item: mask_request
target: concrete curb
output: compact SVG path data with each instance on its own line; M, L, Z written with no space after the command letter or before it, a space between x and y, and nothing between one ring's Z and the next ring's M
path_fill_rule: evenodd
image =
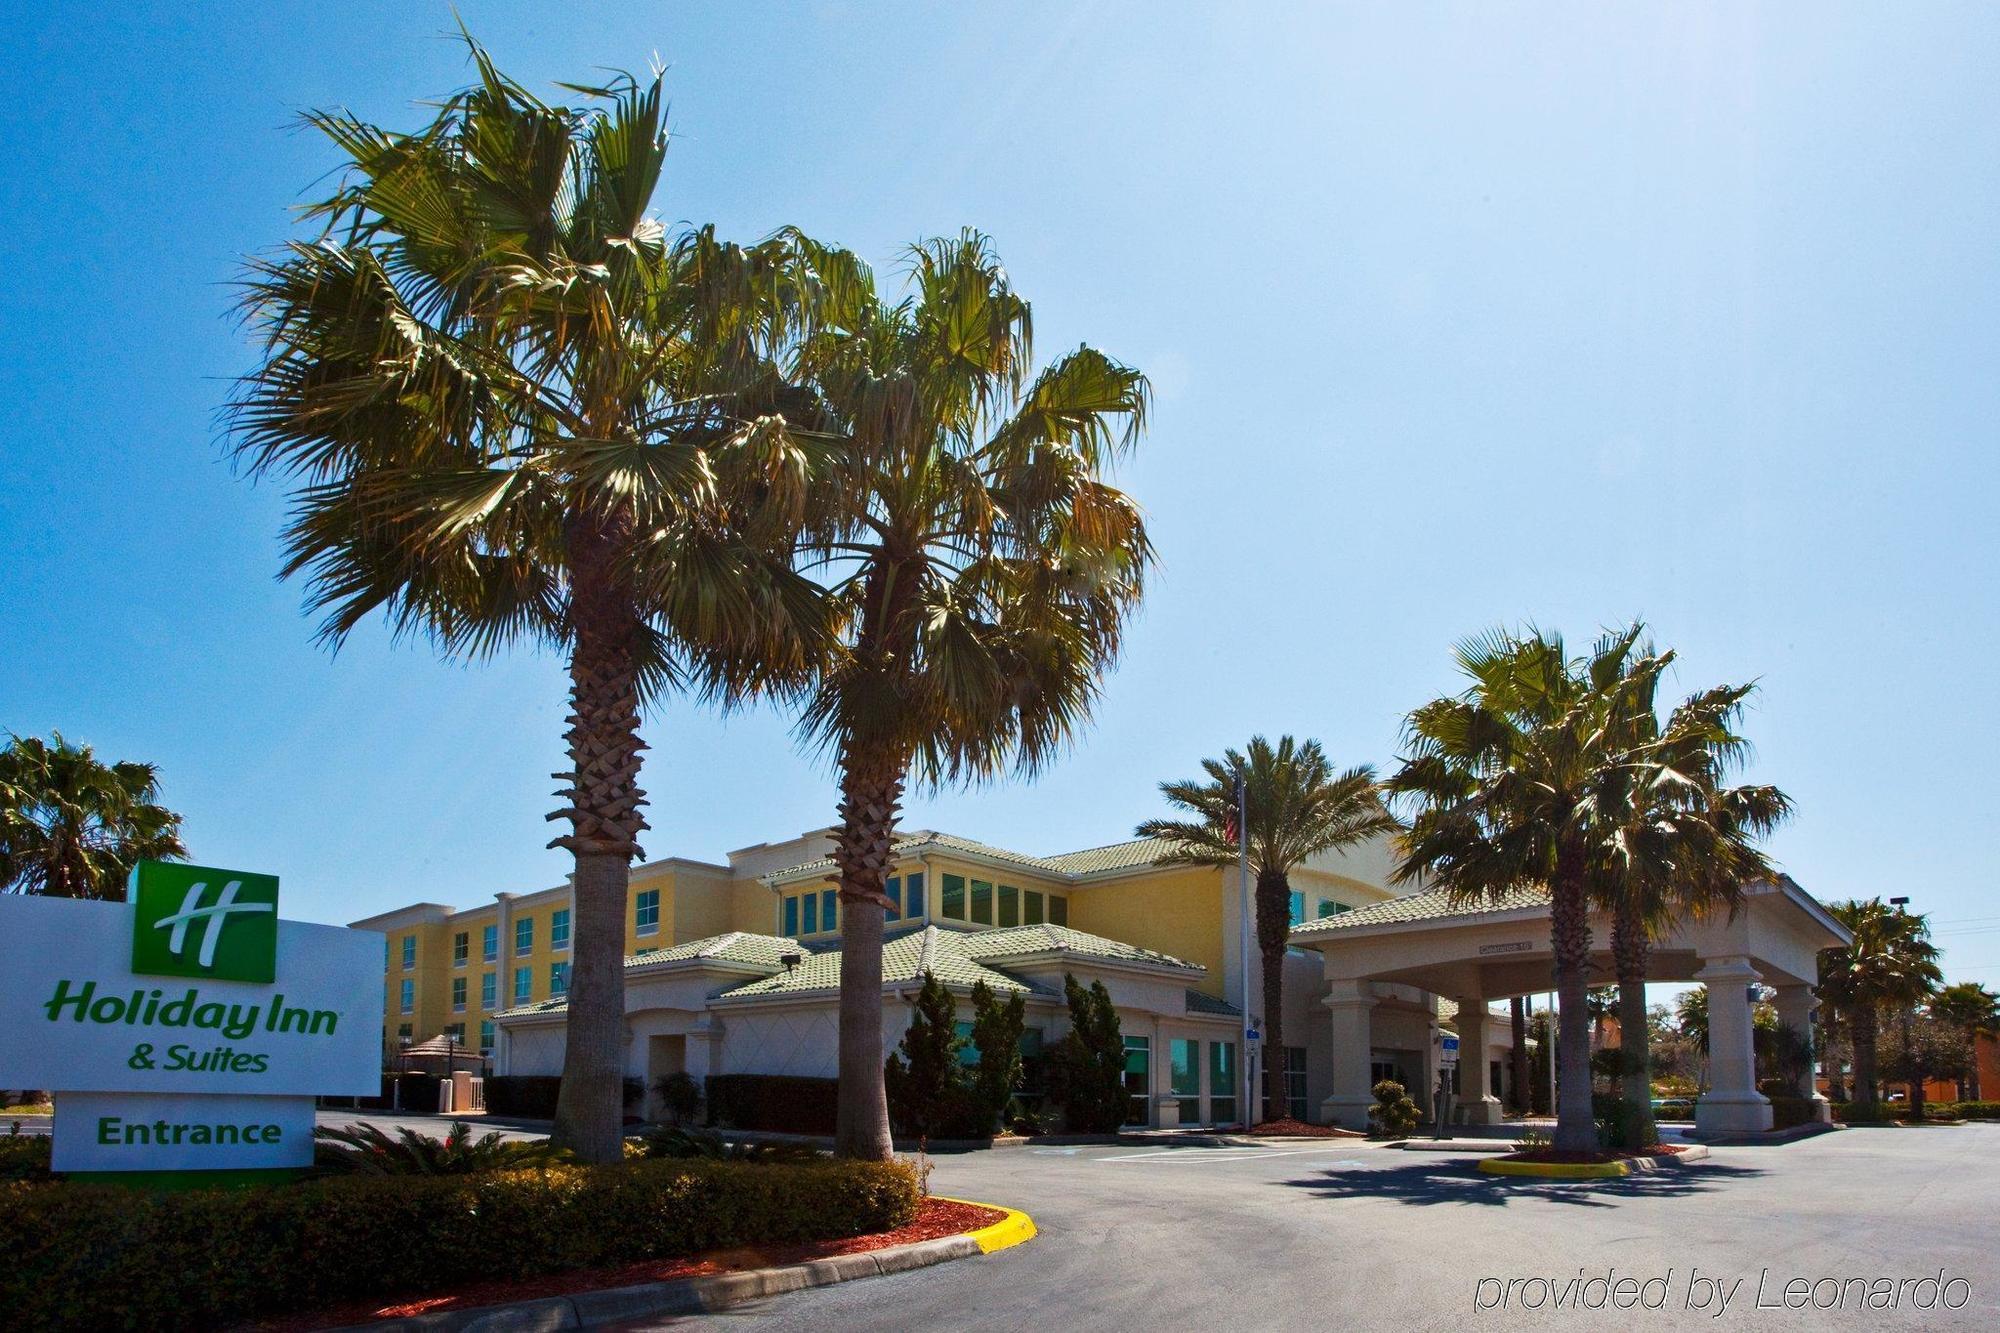
M468 1310L444 1312L354 1326L375 1333L539 1333L596 1327L657 1315L692 1315L717 1311L777 1295L858 1279L904 1272L990 1253L1023 1243L1037 1234L1031 1217L1017 1210L982 1202L1007 1214L1000 1221L967 1233L793 1265L613 1288Z
M1480 1172L1493 1175L1550 1179L1614 1179L1636 1174L1651 1173L1705 1159L1710 1155L1707 1145L1690 1144L1677 1154L1633 1158L1601 1163L1544 1163L1500 1160L1496 1158L1484 1158L1477 1164Z

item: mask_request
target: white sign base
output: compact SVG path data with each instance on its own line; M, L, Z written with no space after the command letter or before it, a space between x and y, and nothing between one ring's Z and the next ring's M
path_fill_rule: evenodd
M296 1096L178 1095L62 1091L56 1097L51 1167L62 1172L186 1171L302 1167L313 1161L314 1098Z

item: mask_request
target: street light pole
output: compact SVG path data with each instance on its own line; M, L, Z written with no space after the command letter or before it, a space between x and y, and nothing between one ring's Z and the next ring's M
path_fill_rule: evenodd
M1921 1074L1916 1068L1911 1049L1911 1009L1905 1005L1901 1012L1900 1031L1903 1044L1902 1050L1906 1077L1906 1095L1908 1104L1921 1124L1923 1099L1920 1086ZM1895 908L1899 917L1907 916L1908 895L1889 898L1889 904Z
M1239 857L1239 974L1242 985L1241 999L1243 1048L1241 1063L1244 1096L1238 1108L1243 1124L1247 1127L1258 1123L1254 1101L1257 1089L1252 1075L1251 1039L1252 1032L1249 967L1250 883L1247 835L1247 791L1243 773L1238 770L1234 789Z

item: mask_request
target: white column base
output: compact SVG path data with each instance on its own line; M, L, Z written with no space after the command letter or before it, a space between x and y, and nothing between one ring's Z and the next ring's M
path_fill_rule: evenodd
M1503 1106L1499 1099L1490 1095L1457 1102L1456 1114L1466 1125L1492 1125L1502 1123L1504 1119Z
M1370 1129L1368 1114L1374 1103L1372 1097L1360 1098L1333 1096L1322 1102L1320 1110L1322 1121L1351 1129L1366 1131Z
M1696 1128L1705 1133L1769 1132L1773 1123L1772 1109L1766 1097L1756 1093L1710 1093L1702 1094L1696 1109Z

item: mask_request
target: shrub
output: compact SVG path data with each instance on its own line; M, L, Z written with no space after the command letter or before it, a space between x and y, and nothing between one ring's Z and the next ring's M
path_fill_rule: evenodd
M655 1088L667 1118L677 1125L694 1119L702 1102L702 1090L700 1082L684 1071L677 1071L662 1077L655 1082Z
M315 1167L325 1174L365 1174L400 1176L465 1174L547 1164L555 1158L555 1151L547 1141L506 1140L497 1130L473 1140L467 1123L459 1120L442 1140L405 1127L392 1136L373 1124L362 1123L339 1128L323 1127L315 1129Z
M2000 1101L1962 1101L1955 1104L1959 1118L1989 1120L2000 1119Z
M777 1167L724 1162L648 1161L601 1167L572 1166L443 1177L386 1179L358 1176L263 1188L144 1194L113 1186L61 1182L0 1184L0 1229L9 1239L9 1262L0 1268L0 1303L10 1327L201 1329L407 1294L438 1292L474 1280L510 1279L684 1255L717 1247L811 1241L890 1229L914 1220L918 1199L916 1175L905 1164L846 1162Z
M999 1131L1003 1117L1024 1076L1020 1046L1025 1017L1024 999L1018 994L999 1001L983 981L974 983L971 994L974 1015L970 1043L956 1035L956 1003L944 984L926 972L909 1028L885 1066L885 1084L892 1123L899 1134L929 1139L987 1139ZM976 1062L968 1065L964 1057L968 1047L976 1052Z
M640 1140L644 1157L689 1160L736 1161L770 1164L810 1162L821 1160L820 1151L807 1145L792 1143L758 1144L732 1143L715 1133L676 1126L653 1131Z
M1121 1029L1115 1008L1101 981L1094 981L1087 990L1066 972L1064 982L1071 1030L1047 1054L1045 1062L1050 1100L1062 1105L1066 1128L1077 1133L1114 1133L1126 1122L1131 1102L1124 1083L1126 1059Z
M559 1075L506 1075L488 1077L484 1082L486 1109L489 1114L531 1119L551 1119L555 1116L561 1081ZM642 1098L644 1090L642 1080L627 1077L623 1082L623 1098L625 1105L630 1106Z
M826 1135L835 1133L837 1102L837 1079L740 1074L708 1076L706 1088L709 1124L744 1129Z
M0 1138L0 1181L31 1180L46 1180L50 1177L51 1139L45 1135L23 1135L16 1133Z
M1891 1123L1903 1114L1895 1105L1887 1103L1835 1102L1832 1106L1832 1114L1835 1121L1848 1124L1870 1124Z
M1369 1122L1377 1133L1393 1137L1409 1134L1421 1120L1421 1113L1415 1101L1408 1096L1403 1085L1397 1081L1385 1079L1375 1084L1371 1091L1376 1101L1368 1111Z
M1812 1099L1794 1096L1769 1096L1768 1100L1773 1110L1773 1130L1781 1130L1815 1122L1815 1103Z

